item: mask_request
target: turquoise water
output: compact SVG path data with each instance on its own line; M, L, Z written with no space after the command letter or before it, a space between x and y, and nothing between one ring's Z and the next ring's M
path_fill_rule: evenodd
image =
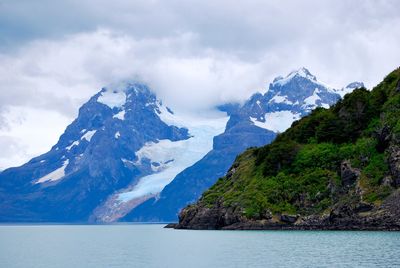
M27 268L32 267L49 268L66 267L70 268L89 267L253 267L400 267L400 232L374 232L302 231L195 231L163 229L163 225L23 225L7 226L3 225L0 229L0 268L16 267Z

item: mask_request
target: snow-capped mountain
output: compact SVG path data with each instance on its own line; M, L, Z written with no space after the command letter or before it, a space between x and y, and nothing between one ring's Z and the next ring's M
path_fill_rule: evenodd
M304 67L284 77L276 77L264 94L256 93L242 105L234 104L224 104L219 107L221 111L207 115L190 116L186 114L176 114L154 95L146 85L134 83L103 89L80 108L78 117L67 128L57 143L49 152L33 159L21 167L7 169L0 174L0 221L98 222L127 221L175 221L180 209L194 201L220 177L225 174L237 155L249 147L265 145L273 140L277 134L290 126L292 122L307 114L317 106L327 107L335 102L345 93L363 84L353 83L338 91L321 83Z
M189 204L196 201L204 191L214 184L218 178L224 176L238 154L249 147L265 145L273 140L277 134L284 131L291 126L292 122L308 114L316 107L328 107L338 101L345 90L336 90L320 82L304 67L290 73L285 77L276 77L263 94L259 93L255 94L242 105L232 104L222 105L221 109L228 112L230 116L225 132L214 138L214 148L201 160L181 173L157 196L148 200L129 213L123 220L128 221L176 221L179 210ZM346 90L350 91L364 84L355 82L347 86Z
M360 84L356 82L341 90L336 90L318 81L316 77L309 72L306 68L301 68L290 73L285 77L279 76L273 80L265 94L255 94L241 107L239 113L244 121L249 118L252 123L258 127L270 130L276 133L282 132L289 128L292 122L299 119L317 107L322 107L327 108L338 100L342 96L337 92L353 91L349 87Z
M103 216L103 208L110 196L117 196L122 201L129 198L130 202L126 209L131 209L137 203L157 194L181 171L203 157L212 147L212 137L223 132L227 119L225 115L221 115L209 125L204 127L193 124L184 127L179 120L144 84L129 84L119 88L104 88L80 108L79 115L68 127L57 143L49 152L33 159L23 166L6 170L0 174L0 221L80 221L97 220L98 215Z

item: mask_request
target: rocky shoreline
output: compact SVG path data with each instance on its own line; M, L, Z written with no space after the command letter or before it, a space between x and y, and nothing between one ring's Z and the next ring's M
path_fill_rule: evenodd
M250 219L245 216L243 209L239 206L230 206L226 207L222 201L217 202L211 206L200 201L183 209L179 216L179 223L175 224L170 224L165 227L179 229L212 230L359 230L400 231L400 187L395 190L379 205L363 201L362 194L362 190L359 186L359 171L351 167L349 163L344 161L341 166L341 173L342 187L339 189L332 189L332 191L337 191L349 198L346 202L338 202L320 214L299 215L281 214L273 214L269 211L267 211L255 219ZM393 150L389 162L392 167L392 171L393 175L389 182L396 186L399 179L398 174L400 159L398 156L399 148L396 147L397 150Z
M400 198L400 192L398 191L384 204L377 208L373 208L368 211L363 211L360 206L351 208L347 206L343 206L339 208L333 209L328 213L321 215L312 215L308 216L294 215L274 215L270 217L262 219L247 219L237 214L230 214L225 208L216 209L193 207L186 208L182 211L179 223L168 224L165 228L203 230L344 230L389 231L400 231L400 208L399 204Z

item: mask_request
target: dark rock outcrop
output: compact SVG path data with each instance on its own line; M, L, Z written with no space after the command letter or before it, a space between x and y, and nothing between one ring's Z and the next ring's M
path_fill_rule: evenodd
M385 126L376 131L375 136L377 140L377 146L376 144L377 151L381 153L385 151L388 147L391 139L391 132L389 127L387 126Z
M360 176L360 171L356 169L351 167L351 165L349 161L343 161L341 164L341 175L342 185L346 187L348 187L354 184L359 176Z
M392 176L393 182L396 187L400 186L400 146L396 146L391 146L388 151L389 153L389 163L390 171Z
M298 215L290 215L282 214L280 217L280 221L281 221L285 223L290 223L292 224L296 222L299 217Z
M179 224L175 227L184 229L186 226L190 226L190 229L222 229L223 227L232 225L243 222L246 219L241 215L243 214L241 210L237 208L233 207L225 208L222 204L218 204L212 208L203 207L199 208L194 206L190 206L182 210L181 214L179 216Z

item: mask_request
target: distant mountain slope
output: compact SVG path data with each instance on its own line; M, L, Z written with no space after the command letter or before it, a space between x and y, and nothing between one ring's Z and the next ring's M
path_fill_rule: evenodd
M356 229L383 230L400 230L400 68L385 77L387 78L371 91L360 88L347 95L330 109L318 108L309 115L295 123L272 143L263 147L250 149L239 156L226 175L204 193L198 202L183 209L177 228L204 229Z
M358 82L353 83L341 90L336 90L320 82L304 67L290 73L285 77L276 77L265 94L257 93L241 106L232 104L220 106L222 110L227 111L230 117L224 133L214 138L213 149L200 161L180 173L160 194L138 206L122 219L126 221L177 221L179 211L186 205L196 201L206 189L215 183L218 178L224 176L238 154L250 147L268 144L276 137L277 133L285 131L295 121L306 115L317 107L328 107L340 100L340 93L351 91L357 86L364 86Z

